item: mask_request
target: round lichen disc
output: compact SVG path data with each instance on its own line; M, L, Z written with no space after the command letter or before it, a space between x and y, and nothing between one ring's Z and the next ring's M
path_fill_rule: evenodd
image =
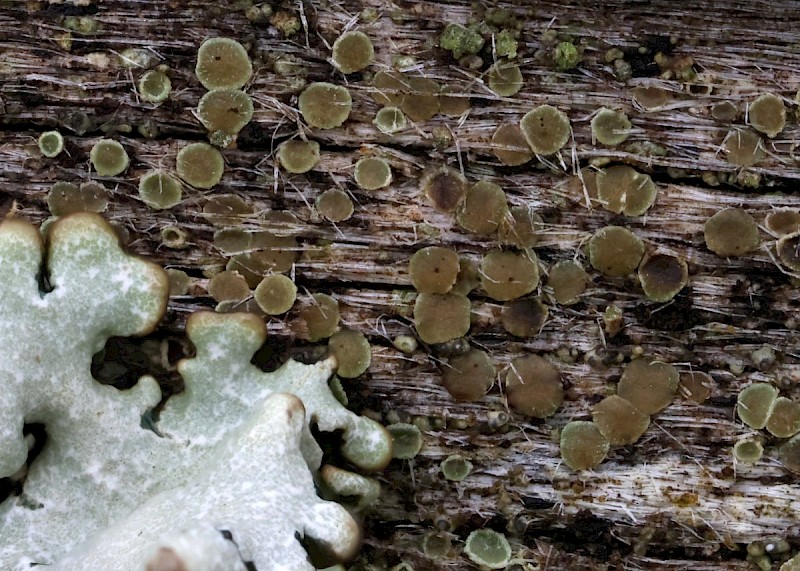
M778 255L783 263L790 269L794 271L800 272L800 231L784 236L778 240L776 247Z
M208 293L216 302L231 301L240 301L248 297L251 292L250 288L245 279L239 272L226 270L218 273L211 277L208 283L207 288Z
M158 103L165 101L169 96L172 87L170 79L165 73L155 70L149 70L142 75L138 83L138 88L140 97L147 102Z
M430 79L421 77L407 77L406 81L409 87L399 106L408 118L416 122L423 122L428 120L437 114L440 108L439 98L438 94L440 90L439 84Z
M203 42L198 50L198 57L195 72L202 85L208 90L219 89L238 89L244 86L252 76L253 69L247 52L239 42L228 38L212 38Z
M505 381L505 391L509 406L516 411L527 416L538 418L546 418L553 415L563 402L564 391L558 370L544 358L536 355L529 356L512 360Z
M688 268L685 261L677 257L665 254L655 254L645 257L638 269L638 276L644 292L649 299L661 303L672 300L688 282Z
M778 397L779 392L777 388L768 383L754 383L742 390L737 397L737 413L743 422L750 427L757 430L764 429L773 410Z
M593 268L610 277L620 277L625 276L636 270L644 254L644 242L628 229L617 226L608 226L598 230L588 242L589 259Z
M425 343L432 344L443 343L464 336L469 331L470 323L470 302L466 296L453 294L430 294L420 293L416 299L413 314L417 332L419 336Z
M254 211L253 207L238 195L232 194L224 194L211 197L204 206L203 211L203 215L212 224L216 226L234 226L243 222L253 215Z
M63 136L57 131L48 131L41 134L38 140L38 146L43 155L49 158L53 158L62 152L64 144Z
M779 447L779 457L781 462L785 467L794 472L800 472L800 435L796 435Z
M422 434L418 427L412 424L402 423L397 423L388 426L387 429L392 438L393 443L392 450L393 458L400 459L412 459L418 454L421 449L423 442Z
M633 89L633 100L641 108L648 111L659 109L665 105L669 100L669 93L664 89L654 86L644 86Z
M407 122L406 117L400 108L396 107L386 107L379 110L376 115L373 123L382 133L389 134L393 134L406 128Z
M497 185L488 181L479 181L468 189L464 200L459 204L456 214L456 220L460 226L469 231L481 235L487 235L495 232L506 217L508 209L505 191Z
M533 152L540 155L550 155L554 154L564 147L569 140L571 129L569 120L566 114L550 105L542 105L524 115L520 122L520 127L524 136Z
M138 188L140 197L145 204L150 207L158 210L171 208L180 202L182 195L181 185L179 181L165 172L158 170L151 170L144 174L140 179Z
M449 455L440 465L442 473L447 480L452 481L463 481L470 473L473 467L472 463L463 456L459 454Z
M354 204L347 193L338 189L329 189L321 193L316 200L315 205L321 216L330 221L335 223L344 221L350 218L354 211Z
M369 37L361 31L351 31L343 34L334 42L332 49L332 59L335 66L343 73L348 74L363 70L374 61L374 50L373 45Z
M769 212L765 218L765 225L769 231L780 237L800 232L800 211L793 209L780 209Z
M616 165L599 172L596 177L597 195L604 208L618 214L623 213L628 216L638 216L643 214L653 206L657 193L657 188L649 175L640 173L628 165Z
M316 165L320 157L320 145L315 141L306 141L293 139L284 142L278 147L277 157L280 164L287 172L295 174L300 174L308 172Z
M371 361L371 350L369 342L362 332L350 329L342 329L331 336L328 342L328 348L331 354L336 357L338 364L337 373L340 377L348 379L358 377L368 369Z
M576 303L584 292L588 281L588 276L584 269L578 264L572 261L562 261L555 264L550 270L547 279L547 284L553 291L553 299L558 303L564 305L568 305Z
M733 453L736 460L748 464L753 464L759 461L763 455L764 449L760 441L754 438L744 438L739 440L734 444Z
M548 310L538 297L507 302L504 306L502 312L502 324L504 329L509 333L517 337L531 337L539 334L547 319L548 315Z
M726 134L724 145L727 154L727 158L730 163L740 166L752 166L763 160L766 156L761 138L755 133L748 130L736 129Z
M462 174L455 170L447 167L442 167L429 172L422 177L421 186L423 191L433 204L436 209L446 212L452 212L465 197L467 189L467 180Z
M490 89L496 94L502 97L509 97L514 95L519 92L523 85L523 77L519 67L517 65L501 64L496 64L488 71L488 78L487 82Z
M236 135L252 118L254 110L252 100L249 95L242 91L231 89L216 89L206 93L200 100L198 107L198 116L201 122L209 132L220 132L230 135Z
M766 428L772 435L781 438L789 438L800 432L800 404L797 403L786 397L778 397L771 412L767 421Z
M508 251L494 250L484 256L481 266L481 283L488 296L499 301L506 301L518 298L534 290L539 282L539 270L536 256L532 250L525 253L520 253Z
M698 371L692 371L681 375L680 384L681 382L681 390L685 397L697 403L702 403L710 397L714 383L713 378L706 373Z
M469 95L458 90L455 87L446 85L441 88L439 99L440 105L440 113L449 117L459 117L468 112L471 107Z
M268 315L279 315L285 313L291 309L295 302L297 293L297 288L294 282L288 277L282 274L272 274L265 277L254 290L254 298L259 307Z
M464 550L469 559L482 567L493 569L504 569L508 566L512 553L510 545L508 541L504 535L490 529L480 529L471 532L468 536L465 545Z
M329 337L335 332L338 326L340 318L338 303L334 298L326 294L318 293L312 295L313 301L302 309L299 315L301 323L301 332L305 338L312 342L316 342Z
M495 380L496 371L489 356L484 350L471 349L465 354L451 358L443 368L442 375L442 381L445 388L456 401L465 402L474 402L483 398Z
M499 228L499 238L502 243L515 246L518 248L531 248L537 244L539 240L539 235L545 225L540 215L528 206L515 206L510 208L508 214L504 219Z
M205 143L198 142L187 145L179 151L176 161L176 169L179 177L195 188L209 189L219 183L224 171L224 161L220 152L212 146Z
M625 399L617 395L610 395L592 408L592 417L595 424L611 445L622 446L634 443L642 436L649 426L650 418Z
M512 166L518 166L529 162L533 156L531 149L526 140L519 125L507 123L499 126L493 135L491 143L491 147L494 154L503 165Z
M354 172L354 178L359 187L365 190L376 190L388 186L392 180L392 172L389 164L385 159L378 157L368 157L360 159L356 162Z
M752 127L772 138L778 134L784 129L786 122L786 109L781 98L771 93L760 95L749 107L748 117Z
M575 471L591 469L601 464L608 454L610 444L593 422L587 421L574 421L569 423L561 430L560 441L561 456L565 464Z
M760 242L759 230L756 222L750 214L740 208L727 208L716 213L707 220L704 227L704 235L707 248L720 256L738 256L746 254L759 246Z
M129 158L124 148L119 142L109 139L103 139L96 143L92 148L90 152L90 161L98 175L103 176L115 176L120 174L125 171L129 164Z
M104 186L94 181L83 183L78 187L71 183L60 181L53 185L47 199L49 210L55 216L62 216L77 212L103 212L108 207L108 193Z
M655 414L671 403L678 389L680 377L676 368L670 364L643 358L631 362L625 368L617 388L617 394L628 401L644 414L649 415Z
M421 293L443 294L448 292L456 282L460 267L459 257L456 251L449 248L431 246L419 250L412 255L409 262L409 273L413 286Z
M372 96L376 103L383 106L400 106L406 93L410 87L407 82L406 77L399 73L378 71L373 78L372 87Z
M331 129L341 126L349 117L352 107L352 99L349 92L345 87L325 82L311 83L300 95L298 102L300 112L307 124L313 127L323 129Z
M615 111L605 108L601 108L596 114L591 122L592 137L601 144L609 146L615 146L620 144L628 138L632 126L626 114L620 111Z

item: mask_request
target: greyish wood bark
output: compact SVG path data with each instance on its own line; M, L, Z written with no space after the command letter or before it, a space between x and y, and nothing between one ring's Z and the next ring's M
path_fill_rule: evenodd
M380 476L385 494L365 519L365 547L359 561L385 568L405 560L417 569L472 569L461 543L471 530L488 526L505 532L526 569L746 569L744 545L771 537L798 538L798 489L796 478L777 459L775 439L767 438L767 456L750 470L734 469L730 446L749 431L734 415L737 391L755 381L779 382L785 395L798 400L797 287L775 261L773 240L763 231L764 247L748 256L724 260L704 248L703 221L724 206L742 206L760 222L772 208L800 206L796 188L800 167L793 156L799 132L792 100L800 85L800 22L793 1L727 1L690 8L672 1L502 3L524 22L519 54L526 85L515 97L498 98L487 89L480 72L464 69L434 43L445 22L466 23L473 11L468 1L412 2L381 0L286 2L282 9L300 17L305 29L287 40L271 26L250 24L240 7L210 0L107 1L54 4L31 0L0 3L0 191L16 201L16 215L38 223L47 217L46 194L55 180L88 181L88 151L105 129L117 130L133 161L123 176L103 180L113 194L107 217L128 232L132 249L194 278L190 295L172 298L164 331L179 335L186 314L213 305L205 290L208 275L225 263L212 241L213 227L199 214L208 196L235 192L253 204L257 212L285 208L297 214L302 252L293 274L301 290L330 292L341 302L342 322L369 335L374 357L368 375L346 384L354 409L372 411L383 420L430 422L422 452L411 462L396 461ZM549 320L538 337L511 339L499 324L500 305L475 292L470 343L488 349L502 376L512 357L574 349L577 359L559 364L567 390L564 406L547 421L531 421L515 414L502 430L489 429L489 413L508 410L498 385L481 402L457 405L439 384L441 361L424 345L412 355L399 354L390 341L398 334L414 334L407 260L416 249L431 244L447 245L476 261L497 242L460 231L450 216L435 211L417 189L424 168L447 163L463 170L470 180L489 179L503 186L512 205L530 204L547 222L537 251L544 269L559 259L585 259L581 248L593 230L612 222L626 224L650 244L688 259L692 282L676 302L664 305L647 302L635 280L605 278L595 273L581 304L569 308L551 304ZM257 70L251 85L260 144L225 150L226 174L213 191L185 190L184 202L168 211L153 211L137 200L136 178L151 167L173 168L178 148L206 136L193 112L203 91L193 74L196 47L208 36L235 37L248 46ZM716 381L711 399L701 406L681 397L656 417L641 442L616 450L594 471L576 474L563 465L552 433L571 419L587 419L591 408L621 376L617 354L628 360L634 346L681 369L707 371ZM414 55L414 71L471 96L472 110L458 120L440 116L392 136L382 135L370 123L378 108L370 97L368 74L344 77L328 64L329 46L343 29L353 26L371 35L378 55L371 71L390 68L393 55ZM729 127L711 120L710 106L725 99L743 105L769 90L790 101L787 129L766 144L768 158L748 171L762 177L756 188L705 184L702 173L735 173L720 147ZM568 199L564 185L575 167L603 157L633 165L651 174L660 188L656 206L645 217L628 220ZM610 47L634 48L651 35L673 37L676 57L693 57L697 78L691 81L658 80L673 96L665 109L648 113L633 108L630 89L646 80L618 81L603 56ZM515 120L542 102L567 111L575 134L566 151L546 166L502 167L487 144L498 123ZM295 107L298 86L319 79L350 86L354 113L342 128L326 131L305 128ZM168 103L155 107L138 101L133 82L140 72L121 69L115 54L128 47L148 48L169 69L174 88ZM627 145L612 149L592 144L588 120L601 106L626 109L635 128L628 142L653 142L667 151L663 156L643 156ZM288 177L275 168L273 144L300 131L323 146L322 160L312 173ZM389 157L396 175L391 188L361 193L351 181L353 161L367 152ZM320 192L332 186L351 190L358 202L355 217L336 226L322 222L309 206ZM586 47L579 69L561 74L543 56L543 34L549 30ZM450 533L455 545L451 558L433 563L419 550L422 536L439 527ZM439 461L456 451L469 457L476 469L464 483L446 483L439 473ZM67 154L51 161L36 151L36 136L47 128L59 128L67 137ZM66 14L89 15L101 26L94 34L73 33L71 51L59 44ZM612 302L624 310L626 329L617 339L604 339L601 314ZM176 251L161 245L159 231L174 224L190 232L191 247ZM749 352L766 344L777 351L778 363L766 373L754 368ZM300 76L277 76L271 62L286 54L299 58ZM289 317L268 322L273 337L294 340ZM92 124L80 135L67 127L80 110ZM149 121L159 126L156 139L143 138L135 128ZM583 358L593 351L613 364L592 368ZM374 23L358 22L364 8L377 10ZM258 229L263 223L254 215L246 226ZM451 133L452 142L442 145L442 132Z

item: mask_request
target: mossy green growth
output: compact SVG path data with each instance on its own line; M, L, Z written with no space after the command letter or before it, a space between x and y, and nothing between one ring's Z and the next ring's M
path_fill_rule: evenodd
M117 141L110 139L102 139L93 146L90 152L90 162L99 176L115 176L120 174L126 170L129 164L129 158L123 146Z
M154 209L159 210L171 208L180 202L182 195L182 191L180 182L170 175L160 170L151 170L144 174L140 179L138 187L139 195L143 202L148 206Z
M582 57L580 50L571 42L561 41L554 49L553 56L553 60L556 66L559 71L567 71L575 68L580 64Z
M208 144L199 142L187 145L179 151L176 161L176 169L179 177L195 188L209 189L219 183L224 171L224 161L220 151Z
M453 23L449 23L444 29L439 38L439 46L443 49L450 51L456 59L460 59L464 55L477 53L483 48L485 41L481 34L469 28Z
M253 71L251 62L246 50L239 42L229 38L212 38L203 42L198 50L197 64L194 71L202 85L208 90L221 89L239 89L247 83L252 76Z
M149 70L142 75L137 84L140 97L145 101L152 103L159 103L167 100L170 94L172 86L171 81L165 73L155 70Z
M513 33L506 29L502 29L495 37L494 45L497 58L505 58L512 59L517 58L518 42Z
M468 558L476 564L492 569L502 569L506 568L510 561L512 553L510 545L506 537L502 534L490 529L479 529L471 532L468 536L465 544L464 551Z
M423 441L422 434L419 428L413 424L403 423L398 423L386 427L393 441L392 458L408 460L413 458L418 454L422 447Z
M57 131L49 131L42 133L38 139L38 147L44 156L50 158L54 158L62 152L64 147L64 140L62 135Z

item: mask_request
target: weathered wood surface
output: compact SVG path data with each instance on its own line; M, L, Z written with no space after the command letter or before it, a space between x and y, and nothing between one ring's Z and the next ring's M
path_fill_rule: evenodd
M773 537L798 538L798 479L777 460L776 440L768 438L765 458L750 470L734 469L730 446L749 431L734 415L737 391L755 381L781 382L782 394L798 400L797 288L775 261L773 239L763 231L764 247L742 258L722 259L704 248L703 221L723 206L742 206L760 222L773 207L800 207L795 187L800 171L794 152L800 132L791 103L786 130L765 143L769 157L748 171L762 176L757 188L705 184L702 172L734 172L720 146L730 126L712 121L709 107L724 99L743 105L767 90L792 101L800 85L800 22L793 1L716 2L691 10L676 2L542 2L510 6L525 23L520 44L524 89L512 98L496 98L478 73L459 67L450 54L433 46L445 22L467 22L472 10L468 2L393 2L378 0L286 3L285 10L301 17L305 29L288 41L268 25L252 25L240 9L209 1L88 2L84 7L33 1L0 2L0 190L17 201L17 215L39 223L48 216L46 194L56 180L89 180L88 150L108 126L133 125L133 132L115 134L132 156L132 165L122 176L103 180L113 194L107 217L129 231L132 248L166 266L184 270L195 279L191 295L173 298L164 331L178 334L187 313L213 305L204 289L207 274L225 263L211 241L214 229L199 213L209 194L238 193L257 209L289 209L299 217L302 254L294 270L298 287L331 293L340 301L343 322L368 334L374 349L370 373L346 386L355 409L379 412L383 420L435 419L422 452L413 462L395 462L380 477L386 493L367 519L363 560L389 566L405 560L419 569L474 569L461 552L461 542L471 530L486 526L505 531L519 557L544 569L746 569L744 544ZM691 287L666 307L646 301L634 279L607 279L596 273L581 304L567 308L551 304L549 321L536 339L511 339L499 324L500 305L474 292L471 343L489 349L502 375L510 359L529 353L550 354L564 347L577 350L575 363L559 363L568 390L565 403L552 419L532 422L515 414L502 431L488 429L488 413L508 410L498 386L480 403L457 405L438 383L441 363L425 346L409 357L392 348L393 336L413 333L407 259L418 247L446 244L477 261L497 242L460 231L450 216L435 211L417 189L424 168L446 163L462 169L470 180L491 179L505 188L511 204L532 204L548 223L536 251L544 268L561 259L585 259L581 247L594 230L612 222L625 224L655 247L684 256L690 264ZM224 151L227 174L213 191L186 190L183 203L167 211L151 211L136 198L137 177L152 167L174 168L175 153L187 140L203 140L206 134L192 112L204 91L193 74L196 48L208 36L235 37L248 46L257 70L250 86L260 141ZM588 352L629 358L633 345L682 369L708 371L717 385L704 406L680 398L656 417L642 441L617 451L593 472L577 474L562 465L552 433L570 420L588 418L590 409L620 377L621 365L593 368L583 360ZM368 74L344 77L327 62L330 44L345 27L358 27L374 39L378 58L371 70L388 69L395 54L416 56L415 71L470 95L473 109L459 120L440 116L393 136L383 135L370 124L378 107L371 99ZM644 217L629 220L566 198L565 184L576 166L604 157L629 163L651 174L660 187L656 206ZM675 56L693 57L698 76L693 81L657 80L673 97L660 111L644 112L631 105L631 88L653 79L616 80L603 55L610 47L634 48L652 34L675 37ZM568 148L546 166L502 167L487 144L498 123L515 120L541 102L567 111L575 134ZM305 128L296 109L298 86L317 79L348 85L355 101L350 119L341 129L322 131ZM169 102L157 107L138 101L133 82L140 72L121 69L115 54L128 47L149 48L169 69L174 88ZM275 168L274 145L299 131L323 145L322 159L312 173L287 177ZM635 129L625 146L614 149L592 144L588 120L602 105L627 110ZM396 178L390 189L368 194L352 183L352 163L366 152L390 157ZM358 201L355 217L336 226L323 222L309 206L321 191L334 186L350 190ZM576 71L557 73L542 55L542 36L548 29L585 46L584 61ZM433 563L420 554L419 538L436 527L451 530L455 548L452 559ZM71 52L58 45L65 13L90 14L101 26L95 34L73 34ZM476 470L464 483L447 483L439 473L439 462L454 451L470 456ZM39 132L55 126L67 135L68 155L44 160L34 145ZM620 341L603 338L602 313L611 302L625 310L626 327ZM170 224L190 231L191 248L174 251L160 244L159 231ZM766 344L778 351L778 364L764 373L753 367L749 352ZM300 76L277 76L270 62L288 53L303 61ZM643 156L627 150L628 143L648 141L664 147L666 156ZM292 338L291 316L268 323L273 336ZM80 136L67 127L77 111L88 113L91 126ZM135 126L155 121L160 133L154 140L140 136ZM380 15L373 23L358 22L361 9L370 7ZM450 145L438 145L442 127L453 135ZM632 547L653 531L646 550ZM737 361L745 365L743 375L730 372ZM246 226L260 228L257 215Z

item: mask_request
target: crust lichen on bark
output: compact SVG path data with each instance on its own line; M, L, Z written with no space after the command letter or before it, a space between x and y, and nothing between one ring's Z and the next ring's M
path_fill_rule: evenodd
M181 336L188 313L213 305L206 284L230 262L213 237L224 228L271 233L268 247L294 251L292 273L302 303L323 292L338 300L342 324L367 335L373 350L368 373L343 384L351 409L379 421L413 423L423 431L424 447L412 461L395 460L380 477L384 495L365 517L365 543L354 569L389 569L403 561L417 568L476 569L463 550L469 533L486 527L506 535L519 569L750 569L747 544L786 538L797 552L798 463L780 439L742 424L734 410L740 391L755 383L772 383L783 396L799 403L798 276L782 262L764 218L775 209L799 210L798 114L800 19L792 2L725 0L696 9L669 2L545 3L377 0L274 2L52 2L0 2L0 188L4 214L39 222L47 217L47 194L55 182L100 181L111 195L105 215L136 252L191 276L187 294L172 296L160 335ZM468 285L472 324L465 341L397 349L392 341L416 335L412 318L415 295L407 269L410 256L426 246L446 246L479 269L482 257L502 242L461 229L450 212L438 211L418 186L425 174L446 166L457 170L471 185L484 180L504 189L510 211L525 206L542 219L534 252L543 279L534 293L547 305L547 321L536 335L518 339L502 329L503 304ZM197 47L210 36L238 40L252 60L253 76L244 88L254 103L253 118L222 152L226 172L212 190L185 187L182 202L167 210L151 210L138 199L137 178L152 168L173 171L179 150L208 136L194 113L205 90L194 76ZM676 366L683 382L671 404L651 417L650 426L638 442L615 448L592 471L572 472L561 460L558 431L572 421L591 421L593 407L614 391L626 365L641 356ZM477 402L457 402L441 383L442 368L466 346L486 351L503 380L513 360L535 353L555 363L564 385L564 402L553 417L538 420L509 411L501 383ZM667 303L648 301L636 276L608 277L591 268L585 246L591 236L605 226L625 226L645 242L645 255L666 254L687 262L688 284ZM509 148L522 163L502 164L492 143L496 131L544 104L566 113L571 131L567 145L549 157ZM600 169L627 164L651 179L658 189L655 204L642 216L626 216L603 209L593 181ZM704 222L727 207L743 209L759 226L760 246L742 256L720 257L705 245ZM343 126L322 130L304 124L297 100L306 85L322 82L347 87L353 108ZM333 42L350 29L368 35L376 56L369 67L345 77L330 61ZM548 268L572 259L588 271L589 283L575 304L558 305L547 282ZM266 325L275 350L313 355L315 348L304 341L296 307ZM89 167L90 150L103 137L120 141L131 161L125 173L99 178ZM292 174L277 168L277 145L291 139L314 141L321 156L308 173ZM783 101L786 125L773 137L750 126L749 105L768 92ZM617 146L592 141L592 120L601 108L624 112L632 126ZM353 179L354 164L365 157L380 157L391 166L392 183L377 190L362 190ZM348 193L356 206L352 218L333 224L313 208L317 197L333 187ZM173 87L167 100L154 105L136 95L138 77L154 68L167 75ZM493 65L519 66L524 84L514 95L499 98L487 85ZM764 456L752 466L733 461L732 446L751 435L763 442ZM439 464L454 453L464 456L474 467L462 482L444 480ZM383 104L402 110L408 121L387 134L372 123ZM456 54L440 36L449 23L460 27L477 48ZM36 140L53 129L64 136L64 150L53 159L42 155ZM421 547L432 532L447 538L453 548L433 555ZM564 42L573 45L580 61L567 70L554 55ZM224 195L225 217L206 205ZM161 239L165 228L182 233L180 243ZM430 120L418 118L431 108L439 110ZM691 384L702 372L705 386Z

